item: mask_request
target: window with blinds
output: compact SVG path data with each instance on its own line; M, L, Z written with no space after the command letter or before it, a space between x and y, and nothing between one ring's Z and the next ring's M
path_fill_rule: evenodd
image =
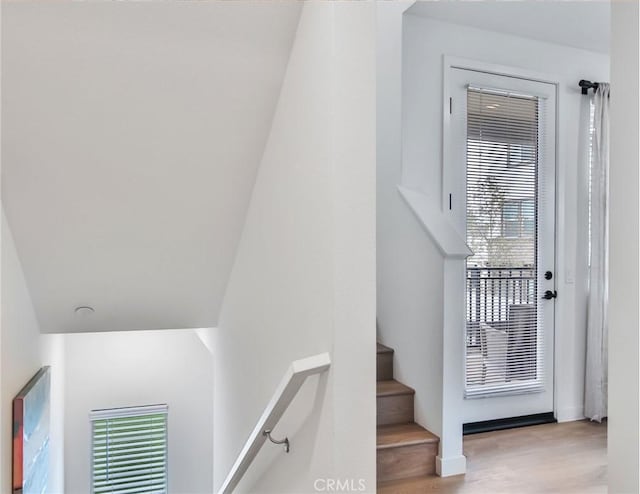
M538 170L541 143L539 136L542 120L543 102L539 97L481 88L467 87L467 124L466 219L467 241L474 254L466 260L466 309L467 313L465 391L466 398L492 395L539 391L542 387L543 375L542 329L538 323L539 314L537 280L538 201L540 197Z
M92 493L128 494L141 493L166 494L168 489L167 474L167 413L168 409L166 405L145 406L91 411L90 417L92 428Z

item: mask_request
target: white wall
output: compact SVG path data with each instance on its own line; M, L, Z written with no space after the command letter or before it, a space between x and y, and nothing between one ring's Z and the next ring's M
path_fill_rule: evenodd
M403 12L413 2L378 2L377 58L377 301L377 316L379 340L395 350L394 363L394 377L416 389L415 403L416 421L435 433L440 434L442 423L442 384L443 262L438 250L400 197L396 186L402 183L402 42Z
M611 149L610 162L610 280L609 343L608 466L609 492L613 494L639 492L638 426L639 406L638 330L639 326L638 309L638 225L638 134L638 60L639 10L637 1L624 2L612 2Z
M582 417L585 333L585 271L586 253L584 249L586 190L578 191L578 183L584 186L584 169L578 170L578 123L584 101L577 87L578 79L608 80L608 59L604 55L432 20L406 14L404 23L402 172L394 163L395 172L381 178L378 190L386 187L388 196L386 222L396 230L393 235L379 233L379 289L393 294L388 297L379 296L378 315L382 338L397 351L399 376L413 386L423 381L429 364L415 362L416 357L436 364L441 357L427 353L411 358L421 349L432 348L440 343L431 328L440 326L442 305L437 294L442 284L439 274L443 261L441 255L424 239L411 248L403 244L415 242L417 227L409 211L391 191L398 182L420 190L432 199L434 207L440 207L442 170L441 165L442 114L441 110L443 54L452 55L549 74L560 83L558 116L559 154L558 187L561 200L559 204L557 285L560 296L557 303L558 351L564 357L558 361L557 413L560 421ZM418 417L429 427L428 408L421 407L418 400ZM424 315L411 320L407 308L420 307ZM394 260L380 256L385 252L396 253L400 261L393 265ZM435 376L426 378L432 390L439 378ZM427 278L424 266L429 266L433 274ZM414 362L402 362L405 355ZM408 249L415 249L412 256Z
M66 494L86 494L90 488L90 430L89 411L96 409L155 404L167 404L169 408L168 417L169 491L183 494L203 494L212 492L213 366L211 354L193 330L164 330L158 331L65 334L66 370L65 395L65 454Z
M557 337L556 355L563 355L557 362L557 381L556 408L559 421L581 418L583 405L586 296L586 207L587 195L585 178L586 162L579 163L581 106L587 103L576 84L580 79L609 80L609 61L606 55L431 20L407 14L405 18L404 98L403 171L402 182L422 190L440 205L442 170L442 115L441 111L443 54L456 56L543 73L559 83L558 104L558 204L556 284L559 295L556 305Z
M450 55L547 74L559 83L558 106L558 196L558 245L556 275L559 297L557 303L557 358L556 410L559 421L582 418L586 306L586 169L579 159L581 144L578 134L579 122L587 100L580 95L577 83L579 79L608 80L608 59L605 55L406 14L401 28L402 7L382 4L379 8L378 57L378 230L377 244L378 328L380 340L396 350L394 368L397 378L416 389L416 420L437 434L442 433L442 414L452 413L442 409L443 351L443 257L398 194L396 186L401 184L424 193L438 211L441 206L442 161L442 99L443 55ZM445 359L461 357L444 354Z
M64 458L62 454L63 444L63 423L64 366L60 335L41 336L38 323L9 226L3 212L2 217L1 245L2 261L1 265L2 285L0 340L0 385L1 393L0 436L1 440L0 449L0 491L9 492L11 488L12 428L12 400L33 375L44 365L51 365L50 453L49 494L60 494L64 492Z
M285 79L260 168L215 337L215 484L219 487L291 361L320 352L331 352L331 371L306 383L274 432L274 437L289 436L292 452L286 456L281 449L266 442L237 491L242 492L313 492L315 479L336 478L365 482L367 492L375 492L375 412L374 175L374 5L355 2L305 3Z

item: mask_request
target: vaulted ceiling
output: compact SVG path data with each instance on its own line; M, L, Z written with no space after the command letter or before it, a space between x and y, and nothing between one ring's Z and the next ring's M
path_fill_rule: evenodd
M300 2L26 2L2 3L2 200L43 332L62 332L201 327L215 326L262 152L269 130L299 17ZM73 309L90 305L96 312L80 318Z

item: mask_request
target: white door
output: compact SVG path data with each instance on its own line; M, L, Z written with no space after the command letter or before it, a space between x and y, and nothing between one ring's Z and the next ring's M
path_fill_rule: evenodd
M463 69L452 69L450 80L450 159L444 173L445 206L459 231L464 234L474 255L467 259L465 300L467 320L465 331L464 358L464 423L553 412L553 363L555 280L555 85L519 78Z

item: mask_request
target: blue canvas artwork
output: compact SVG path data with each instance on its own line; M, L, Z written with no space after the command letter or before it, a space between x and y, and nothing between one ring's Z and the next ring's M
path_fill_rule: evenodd
M13 494L46 494L49 468L49 426L50 404L50 367L42 367L13 400Z

